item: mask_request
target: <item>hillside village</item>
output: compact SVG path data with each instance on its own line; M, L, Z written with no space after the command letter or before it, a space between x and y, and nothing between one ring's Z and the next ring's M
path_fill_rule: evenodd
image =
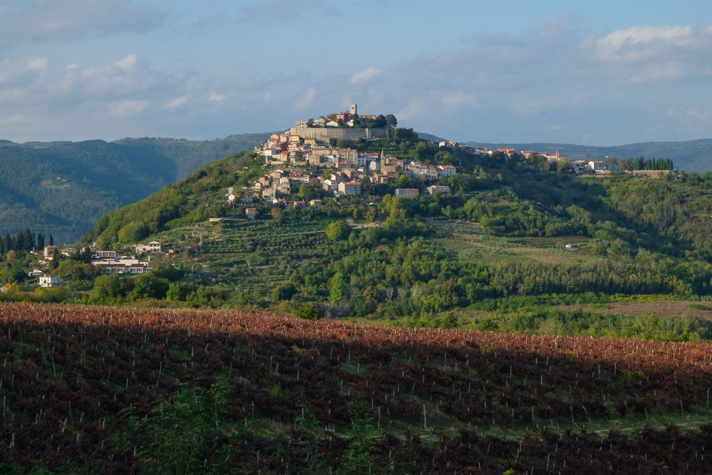
M298 120L293 128L281 134L273 134L266 142L254 148L254 152L263 157L265 173L260 176L249 192L235 193L230 189L227 194L229 205L245 207L248 219L256 217L256 209L252 207L259 201L296 207L315 206L321 204L321 200L287 202L287 198L304 186L321 188L328 196L344 196L361 195L364 183L385 184L397 181L402 175L415 180L434 183L424 189L427 194L451 192L445 181L450 176L458 174L454 165L427 165L415 160L400 159L390 154L371 152L360 152L354 148L338 147L338 141L370 140L413 135L412 129L396 129L397 119L391 115L359 115L357 104L351 103L349 110L317 119ZM474 147L452 141L427 141L444 150L455 150L475 156L497 156L507 161L514 158L522 158L533 163L543 160L552 170L563 169L578 173L608 173L623 169L615 158L600 161L570 160L556 152L517 151L512 148L489 149L482 147ZM416 188L397 188L393 195L412 198L422 193ZM375 127L358 127L365 123Z
M351 104L349 110L317 119L298 120L294 127L280 134L273 134L253 151L250 167L241 166L238 174L232 173L227 185L210 185L215 192L205 206L210 211L186 218L177 219L181 224L233 220L241 217L253 220L263 217L278 219L281 215L280 208L292 208L288 214L292 217L298 209L312 208L317 212L340 207L378 205L379 195L408 199L429 196L425 201L441 205L449 200L470 198L483 189L505 191L509 189L501 175L486 173L480 164L509 170L517 176L549 171L602 175L618 172L639 174L653 179L672 174L672 162L668 160L643 161L643 157L618 161L614 158L597 161L569 160L557 151L553 153L509 148L488 149L450 141L423 140L412 129L396 128L397 120L393 115L358 115L357 104ZM29 240L36 243L40 252L30 251L34 256L28 263L31 272L24 270L25 276L43 288L63 287L63 273L57 270L60 260L80 261L95 269L87 273L93 278L103 274L148 274L151 270L151 256L172 259L188 246L165 250L162 241L141 242L151 237L145 224L143 234L135 238L124 240L122 246L108 247L98 239L85 240L79 251L63 246L46 246L40 238ZM125 245L139 242L132 250ZM124 231L135 225L130 221ZM201 247L201 239L193 245ZM18 246L7 244L8 249Z

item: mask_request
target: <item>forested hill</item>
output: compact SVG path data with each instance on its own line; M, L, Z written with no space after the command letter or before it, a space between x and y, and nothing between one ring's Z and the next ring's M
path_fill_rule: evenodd
M468 145L486 147L491 149L506 148L513 148L517 150L533 150L539 152L554 152L558 149L561 155L571 159L584 159L599 160L608 156L620 159L629 158L635 158L642 155L646 158L668 158L672 159L677 169L700 173L712 169L712 138L699 140L676 142L649 142L607 147L549 143L498 144L479 142L467 142Z
M96 220L110 210L141 200L166 185L181 179L203 164L215 161L234 153L251 148L267 139L270 133L236 135L209 141L192 141L180 139L148 138L128 138L109 143L102 141L31 143L19 144L7 141L0 142L0 234L13 233L29 228L52 234L60 241L72 242L94 226Z

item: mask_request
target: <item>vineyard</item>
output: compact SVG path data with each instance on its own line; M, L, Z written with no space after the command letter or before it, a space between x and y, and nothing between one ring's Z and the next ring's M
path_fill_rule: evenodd
M333 321L306 321L278 313L246 311L181 311L7 303L0 308L0 394L3 404L0 426L0 473L27 473L39 467L58 473L439 473L598 473L708 473L705 448L712 447L710 396L712 352L708 344L560 337L357 325Z

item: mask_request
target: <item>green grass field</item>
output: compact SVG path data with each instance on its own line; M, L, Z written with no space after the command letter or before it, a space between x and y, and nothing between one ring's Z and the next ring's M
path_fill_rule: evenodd
M461 260L465 262L477 262L489 264L511 264L536 261L548 264L573 264L577 262L595 260L599 259L588 255L589 240L585 238L492 238L488 236L469 235L455 235L451 238L438 239L438 241L451 251L456 252ZM579 249L570 251L563 248L567 243L575 243Z

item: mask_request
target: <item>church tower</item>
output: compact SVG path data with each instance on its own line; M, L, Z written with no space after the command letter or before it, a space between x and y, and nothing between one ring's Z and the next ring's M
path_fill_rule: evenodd
M355 103L351 103L350 106L350 113L352 116L357 115L357 104Z

